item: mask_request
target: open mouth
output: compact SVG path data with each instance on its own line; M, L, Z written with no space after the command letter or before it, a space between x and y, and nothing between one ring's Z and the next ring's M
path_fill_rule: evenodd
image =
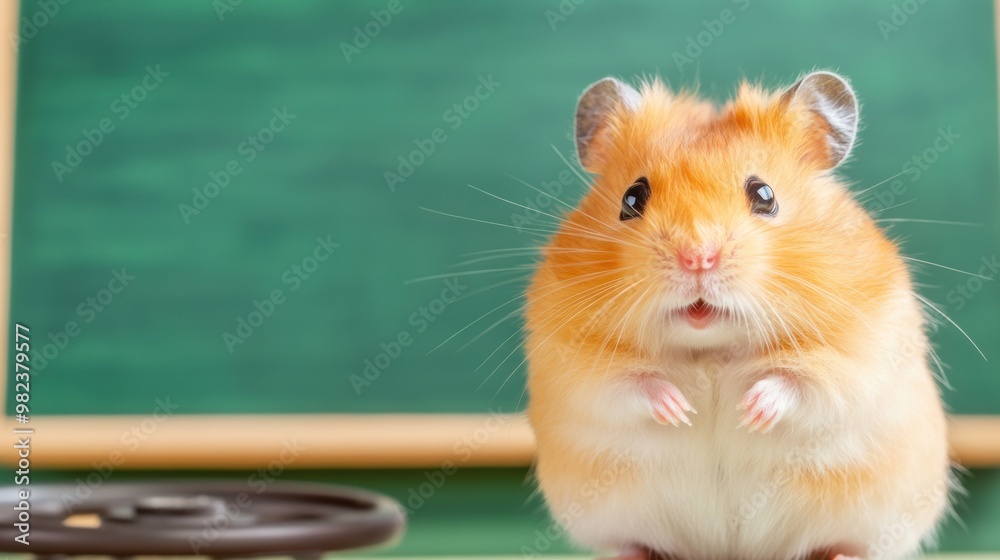
M683 316L690 326L696 329L704 329L711 325L712 323L726 315L725 310L714 306L710 304L700 297L698 300L684 308L678 310L679 314Z

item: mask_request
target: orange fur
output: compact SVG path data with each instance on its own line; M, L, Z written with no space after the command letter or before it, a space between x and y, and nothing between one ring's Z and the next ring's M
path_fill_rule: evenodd
M736 97L720 108L654 81L641 85L641 102L633 111L621 107L593 134L587 168L597 176L585 198L566 218L546 248L528 293L529 415L538 440L537 480L554 512L585 499L579 489L598 476L614 453L630 452L639 466L622 476L605 507L627 507L630 498L659 515L670 542L683 541L686 534L741 543L755 527L734 536L723 527L691 527L671 516L667 502L645 505L657 476L676 481L691 475L692 464L718 468L723 484L755 470L782 478L782 503L812 503L827 516L851 516L875 523L865 510L892 516L911 492L948 480L944 417L937 390L927 367L922 315L898 249L879 229L830 169L832 156L826 145L827 123L815 113L752 85L742 84ZM691 303L676 262L676 252L708 245L720 248L719 298L739 311L738 327L720 339L696 343L666 316L670 310ZM735 433L734 402L766 371L785 370L801 388L804 406L771 434ZM630 378L650 370L677 385L699 411L692 428L660 426L634 412ZM750 214L743 185L749 175L758 177L773 187L780 210L773 219ZM622 193L639 177L647 177L652 194L641 219L619 221ZM834 430L832 440L821 442L819 455L792 466L769 457L815 440L815 429ZM920 520L920 534L893 549L889 558L929 535L948 501L941 497ZM657 538L632 544L610 531L607 535L574 534L580 542L594 546L657 545ZM711 502L718 488L706 488L703 506L721 517L734 507L725 497ZM872 538L859 533L852 543L873 552ZM700 555L682 542L663 553ZM769 512L768 523L780 524L790 512ZM810 543L808 535L786 535L788 543ZM646 433L664 440L648 448L642 443ZM741 471L737 450L746 454L746 473Z
M745 253L742 259L769 259L769 266L795 276L798 281L782 277L767 278L774 291L805 301L774 301L780 314L791 321L796 341L784 334L772 342L779 344L817 345L822 334L845 351L850 349L858 318L817 312L802 317L801 309L827 308L830 293L845 298L844 307L856 310L881 301L901 282L906 282L906 271L892 242L885 238L847 191L810 161L821 148L822 130L806 124L814 119L809 115L782 111L775 97L748 86L742 87L740 96L717 113L710 105L689 96L672 94L656 81L642 87L643 105L636 115L621 114L600 134L598 178L577 211L571 212L550 245L540 270L530 293L546 292L544 286L561 280L588 277L592 279L532 299L529 328L562 315L570 321L564 330L576 333L586 317L569 318L571 310L564 304L567 297L617 280L650 279L639 284L638 292L662 278L658 254L670 260L676 249L711 240L725 244L723 259L737 251ZM781 206L780 227L761 228L747 211L742 185L746 177L755 173L775 186ZM639 176L647 176L654 192L646 218L636 225L617 221L622 191ZM699 233L695 224L713 224L718 230ZM604 328L590 332L592 339L608 334ZM564 250L575 248L595 252L577 253ZM818 288L802 289L802 283Z

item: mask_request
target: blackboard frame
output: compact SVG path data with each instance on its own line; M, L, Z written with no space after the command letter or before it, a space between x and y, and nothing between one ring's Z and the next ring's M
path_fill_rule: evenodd
M33 416L26 425L5 414L2 423L7 432L21 438L15 430L28 430L37 443L31 450L31 465L37 468L101 468L106 463L114 467L141 469L227 469L260 468L280 459L289 468L418 468L448 465L521 467L531 464L534 443L530 428L522 415L452 414L176 415L150 433L142 431L143 444L125 455L123 449L126 438L145 423L157 421L151 416L118 415L96 416ZM0 316L9 317L10 299L17 52L11 47L0 53L0 262ZM952 454L957 461L968 467L1000 466L1000 416L956 416L951 419ZM9 2L0 6L0 28L4 37L17 36L19 2ZM9 320L0 322L0 353L8 357L8 344L12 339ZM0 399L6 396L10 359L0 366ZM18 458L14 452L2 459L5 465L16 465ZM1000 30L1000 0L995 0L994 19ZM284 459L292 454L295 460L286 463Z

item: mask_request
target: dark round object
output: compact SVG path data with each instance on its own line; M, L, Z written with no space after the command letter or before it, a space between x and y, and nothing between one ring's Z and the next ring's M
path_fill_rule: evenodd
M635 218L641 217L644 211L651 194L651 190L648 181L645 177L640 177L628 188L623 196L620 214L620 220L624 221Z
M755 177L751 177L746 183L745 190L751 206L751 211L756 214L767 216L772 216L776 214L778 210L778 206L772 188L767 184Z
M402 533L406 519L399 504L382 495L347 487L292 483L266 483L258 479L254 485L247 482L209 482L130 484L105 483L93 489L85 485L40 485L0 487L0 551L53 555L107 555L120 557L142 555L201 555L217 557L280 555L311 559L322 553L374 545L397 539ZM17 535L19 493L29 490L29 547L14 541Z

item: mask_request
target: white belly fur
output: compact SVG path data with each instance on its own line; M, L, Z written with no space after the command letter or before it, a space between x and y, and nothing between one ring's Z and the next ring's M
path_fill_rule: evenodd
M928 391L927 371L914 372L913 383L895 384L892 397L899 406L888 405L870 415L852 415L853 422L822 426L822 415L809 410L782 421L770 434L750 433L737 427L736 405L746 388L736 383L704 383L705 377L690 371L679 374L680 379L703 379L703 387L676 382L699 413L692 417L693 426L668 427L651 421L627 391L604 384L567 392L567 407L584 412L589 418L565 413L566 423L552 422L544 433L575 449L581 456L611 454L628 458L628 472L612 470L599 475L600 483L563 474L556 463L572 459L546 454L546 445L539 446L539 477L553 513L576 542L589 548L611 550L637 544L686 559L792 559L832 544L849 543L864 547L867 558L896 558L913 552L935 525L947 501L947 472L915 477L911 480L886 480L879 498L859 496L857 502L836 512L821 511L817 501L793 488L775 470L793 464L804 469L824 469L866 460L881 447L871 423L906 426L918 412L905 404L922 401L906 391ZM546 486L590 485L588 491L546 491ZM927 441L923 445L944 445L938 441Z

